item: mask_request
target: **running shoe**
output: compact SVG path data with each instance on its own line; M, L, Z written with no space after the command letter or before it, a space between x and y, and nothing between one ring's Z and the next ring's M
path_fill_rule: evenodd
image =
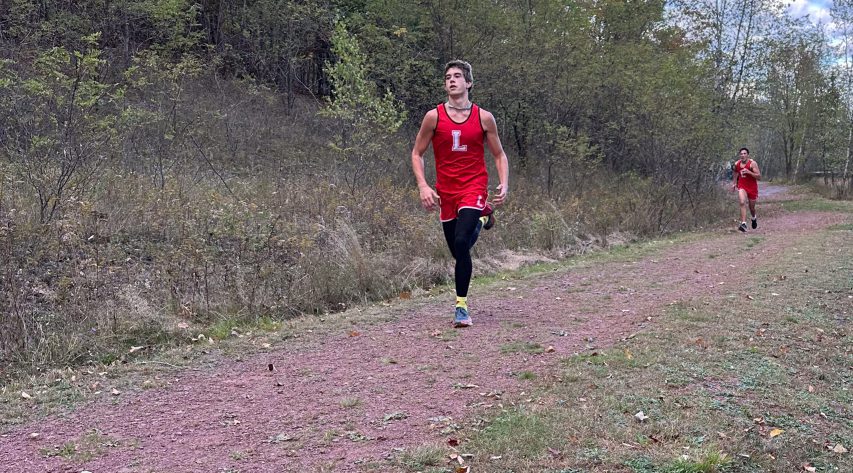
M493 214L494 209L492 208L491 204L487 203L481 212L481 216L477 221L471 240L470 246L472 249L479 237L479 235L482 229L488 230L491 229L495 221Z
M487 217L485 221L482 228L486 230L490 230L494 225L495 219L493 214L494 210L490 203L486 203L486 205L483 210L481 214L481 223L483 217Z
M751 223L752 230L753 229L757 229L758 225L757 220L757 218L752 218Z
M747 226L745 222L743 222L738 226L738 230L745 233L747 230Z
M467 309L460 307L456 307L455 317L454 322L454 327L459 328L469 327L473 325L473 323L468 313Z

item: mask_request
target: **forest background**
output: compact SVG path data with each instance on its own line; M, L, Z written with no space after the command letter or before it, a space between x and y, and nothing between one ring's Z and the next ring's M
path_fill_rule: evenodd
M96 0L64 1L0 0L0 295L0 358L4 374L86 362L110 363L131 347L171 345L200 332L225 337L240 323L263 324L280 318L342 310L355 302L401 297L448 281L451 263L436 217L421 210L410 168L410 147L423 114L443 100L443 63L460 57L474 64L473 100L495 114L512 169L509 203L498 211L498 226L476 247L478 272L499 268L522 255L560 258L600 245L701 227L736 211L723 186L726 166L742 145L750 148L765 177L801 182L820 175L828 195L850 197L853 1L835 0L829 26L786 16L782 2L767 0L527 0L414 0Z

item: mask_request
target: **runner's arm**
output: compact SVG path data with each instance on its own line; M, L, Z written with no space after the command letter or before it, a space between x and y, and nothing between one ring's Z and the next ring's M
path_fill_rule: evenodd
M500 140L496 123L494 116L489 112L482 110L481 122L486 133L486 141L489 149L494 157L500 183L498 186L498 193L492 200L495 205L502 205L505 201L507 196L509 184L509 170L508 159Z
M758 181L762 180L761 179L761 175L757 162L753 160L752 162L752 166L746 171L749 173Z
M415 141L411 156L412 166L419 190L420 198L422 205L426 210L431 211L436 207L438 200L438 195L426 181L425 174L425 169L423 156L427 149L433 137L438 118L437 111L434 109L426 113Z
M736 163L732 165L732 190L737 190L737 185L739 176L739 172L737 170L737 165Z

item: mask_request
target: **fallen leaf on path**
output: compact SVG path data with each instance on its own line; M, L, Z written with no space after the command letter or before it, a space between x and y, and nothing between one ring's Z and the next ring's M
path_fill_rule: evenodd
M634 358L631 352L627 349L624 350L624 351L626 359L628 360L632 360Z
M813 473L817 471L815 467L810 464L804 464L803 466L803 470L808 472L812 472Z
M32 399L32 396L26 392L24 391L21 392L21 397L24 399Z
M121 391L118 390L114 388L111 390L111 394L115 396L117 396L121 394Z
M546 353L551 353L555 352L555 348L552 346L548 346L545 350Z
M833 452L841 454L849 452L848 451L842 444L836 444L832 450Z
M356 337L360 335L361 334L357 331L353 331L355 330L349 332L349 334L350 337Z
M642 411L638 411L634 416L638 421L642 422L648 419L649 417Z
M773 438L782 434L784 431L783 429L775 428L776 429L772 429L769 434L770 437Z
M402 299L406 300L411 299L412 295L413 294L409 291L404 291L399 294L400 299Z
M37 440L40 436L40 434L35 432L28 434L28 438L31 440Z
M469 473L470 471L470 467L468 466L460 466L455 468L455 473Z
M454 447L459 445L459 440L456 438L449 438L447 442L449 446L453 446Z
M810 385L808 387L808 392L813 393L815 392L815 390L814 386Z
M146 347L144 346L131 346L131 347L128 352L129 353L133 353L137 351L141 350Z

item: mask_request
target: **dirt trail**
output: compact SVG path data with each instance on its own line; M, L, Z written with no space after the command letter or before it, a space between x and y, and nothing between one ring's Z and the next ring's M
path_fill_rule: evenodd
M0 470L31 472L192 472L198 471L305 472L316 471L357 472L367 463L380 462L397 449L446 440L453 435L441 430L453 424L462 425L496 398L480 394L502 392L505 399L519 396L531 384L518 381L517 373L527 370L546 376L555 371L561 358L596 347L605 347L653 323L671 302L706 296L719 297L732 293L749 275L732 268L731 249L745 250L745 239L758 235L763 240L741 257L759 268L775 255L795 249L798 242L820 228L849 220L849 216L817 212L775 213L761 217L759 230L742 235L732 225L717 230L704 240L674 245L666 252L628 262L599 263L518 281L502 282L490 287L475 287L472 292L474 327L455 334L449 331L451 311L450 296L430 304L401 304L388 309L398 311L398 321L383 325L355 327L358 337L343 329L315 343L289 342L287 348L246 358L243 362L227 362L214 370L173 372L170 387L130 393L90 404L62 418L52 418L14 428L0 436ZM70 442L80 443L93 428L100 432L100 446L94 458L47 456L43 452ZM502 353L502 347L530 342L554 347L554 353ZM781 187L765 186L762 194L772 196L769 200L786 197ZM32 431L41 433L37 440L27 438ZM270 373L267 363L273 363L278 369Z

